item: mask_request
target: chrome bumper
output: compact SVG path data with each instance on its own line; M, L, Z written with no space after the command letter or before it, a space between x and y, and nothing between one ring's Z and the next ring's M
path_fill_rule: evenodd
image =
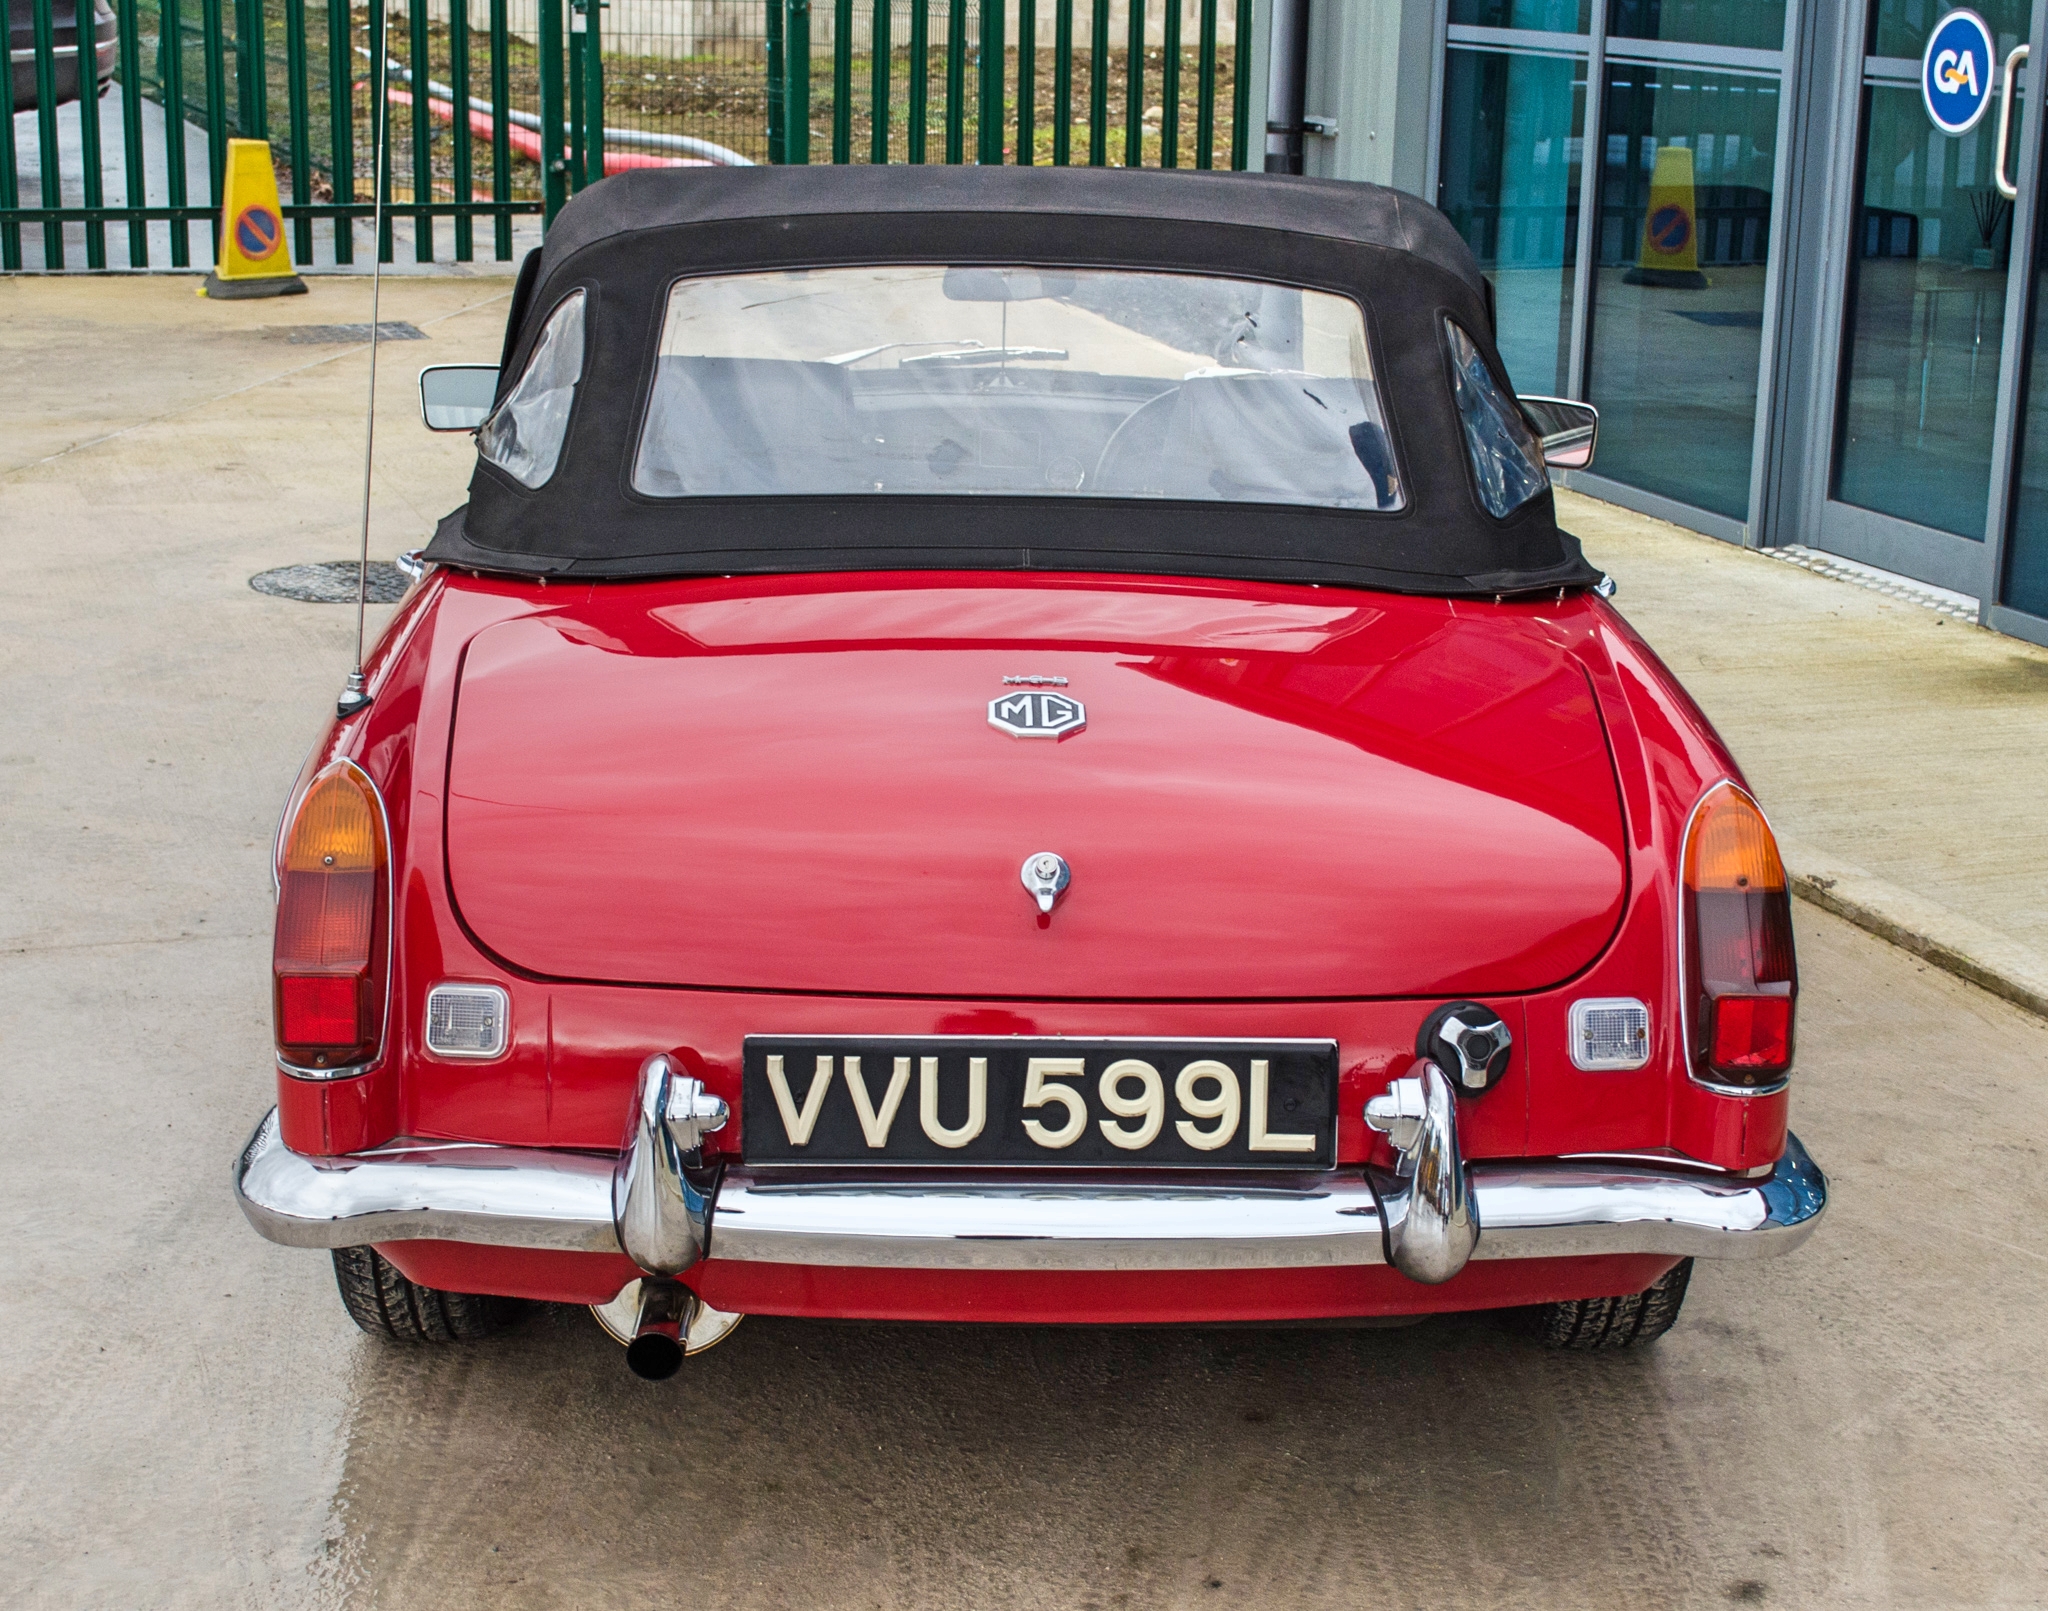
M1407 1263L1388 1238L1387 1186L1355 1168L1299 1181L1127 1174L1112 1178L866 1176L725 1167L697 1211L707 1252L720 1260L846 1267L981 1270L1242 1270ZM476 1145L404 1144L331 1160L297 1155L282 1145L273 1111L240 1155L233 1175L237 1200L258 1232L285 1245L333 1248L417 1237L578 1252L621 1253L613 1180L635 1156ZM1753 1181L1657 1167L1560 1161L1462 1164L1468 1204L1479 1231L1470 1256L1480 1260L1622 1254L1761 1259L1790 1251L1810 1236L1827 1202L1825 1177L1791 1137L1771 1178Z

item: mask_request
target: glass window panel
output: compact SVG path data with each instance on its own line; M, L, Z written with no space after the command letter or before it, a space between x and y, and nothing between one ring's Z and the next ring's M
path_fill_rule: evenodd
M1780 95L1777 77L1620 65L1608 71L1591 331L1589 398L1602 409L1601 474L1737 520L1747 518Z
M2033 325L2029 338L2030 354L2018 452L2018 472L2002 601L2014 609L2048 619L2048 352L2044 352L2044 314L2048 314L2048 255L2036 265L2033 296Z
M1446 52L1442 151L1438 203L1470 245L1496 292L1498 347L1517 390L1527 394L1556 394L1564 388L1577 234L1586 68L1583 60L1455 49Z
M1998 389L2011 209L1995 189L1992 174L1995 115L1961 138L1943 135L1929 123L1918 86L1868 86L1864 92L1866 136L1860 201L1851 240L1833 492L1836 499L1978 540L1986 517L1994 409Z
M1592 0L1450 0L1449 17L1450 24L1586 34L1590 26Z
M1609 36L1618 39L1642 39L1776 50L1783 48L1787 10L1786 0L1612 0L1609 16Z
M651 496L928 494L1097 495L1390 510L1405 506L1358 302L1324 291L1203 276L1106 270L900 265L680 278L669 294L656 376L634 463L633 490Z
M1918 59L1923 55L1928 35L1938 21L1957 7L1956 0L1875 0L1871 8L1868 52L1874 56ZM1986 20L1995 38L2001 59L2013 46L2027 38L2032 0L1972 0L1970 7Z
M1471 336L1453 320L1444 321L1451 356L1453 390L1473 475L1483 504L1498 519L1550 489L1540 445L1516 402L1502 389Z

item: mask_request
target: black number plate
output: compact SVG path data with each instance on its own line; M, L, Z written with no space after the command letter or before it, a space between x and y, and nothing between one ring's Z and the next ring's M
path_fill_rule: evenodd
M1329 1040L1220 1041L751 1036L744 1047L743 1150L749 1163L775 1163L1326 1169L1336 1162L1337 1045Z

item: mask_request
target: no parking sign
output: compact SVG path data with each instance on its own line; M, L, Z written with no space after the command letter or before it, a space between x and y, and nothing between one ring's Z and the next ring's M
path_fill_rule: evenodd
M1924 104L1934 126L1950 136L1959 136L1974 128L1990 106L1995 46L1989 27L1981 16L1970 10L1955 10L1945 15L1930 33L1923 56L1921 83Z

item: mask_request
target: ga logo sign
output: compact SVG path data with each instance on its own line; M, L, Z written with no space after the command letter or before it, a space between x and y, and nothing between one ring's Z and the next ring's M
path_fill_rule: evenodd
M1960 136L1974 127L1987 111L1991 98L1995 44L1987 23L1972 10L1955 10L1944 16L1930 33L1923 57L1921 85L1925 107L1934 126L1950 136Z

